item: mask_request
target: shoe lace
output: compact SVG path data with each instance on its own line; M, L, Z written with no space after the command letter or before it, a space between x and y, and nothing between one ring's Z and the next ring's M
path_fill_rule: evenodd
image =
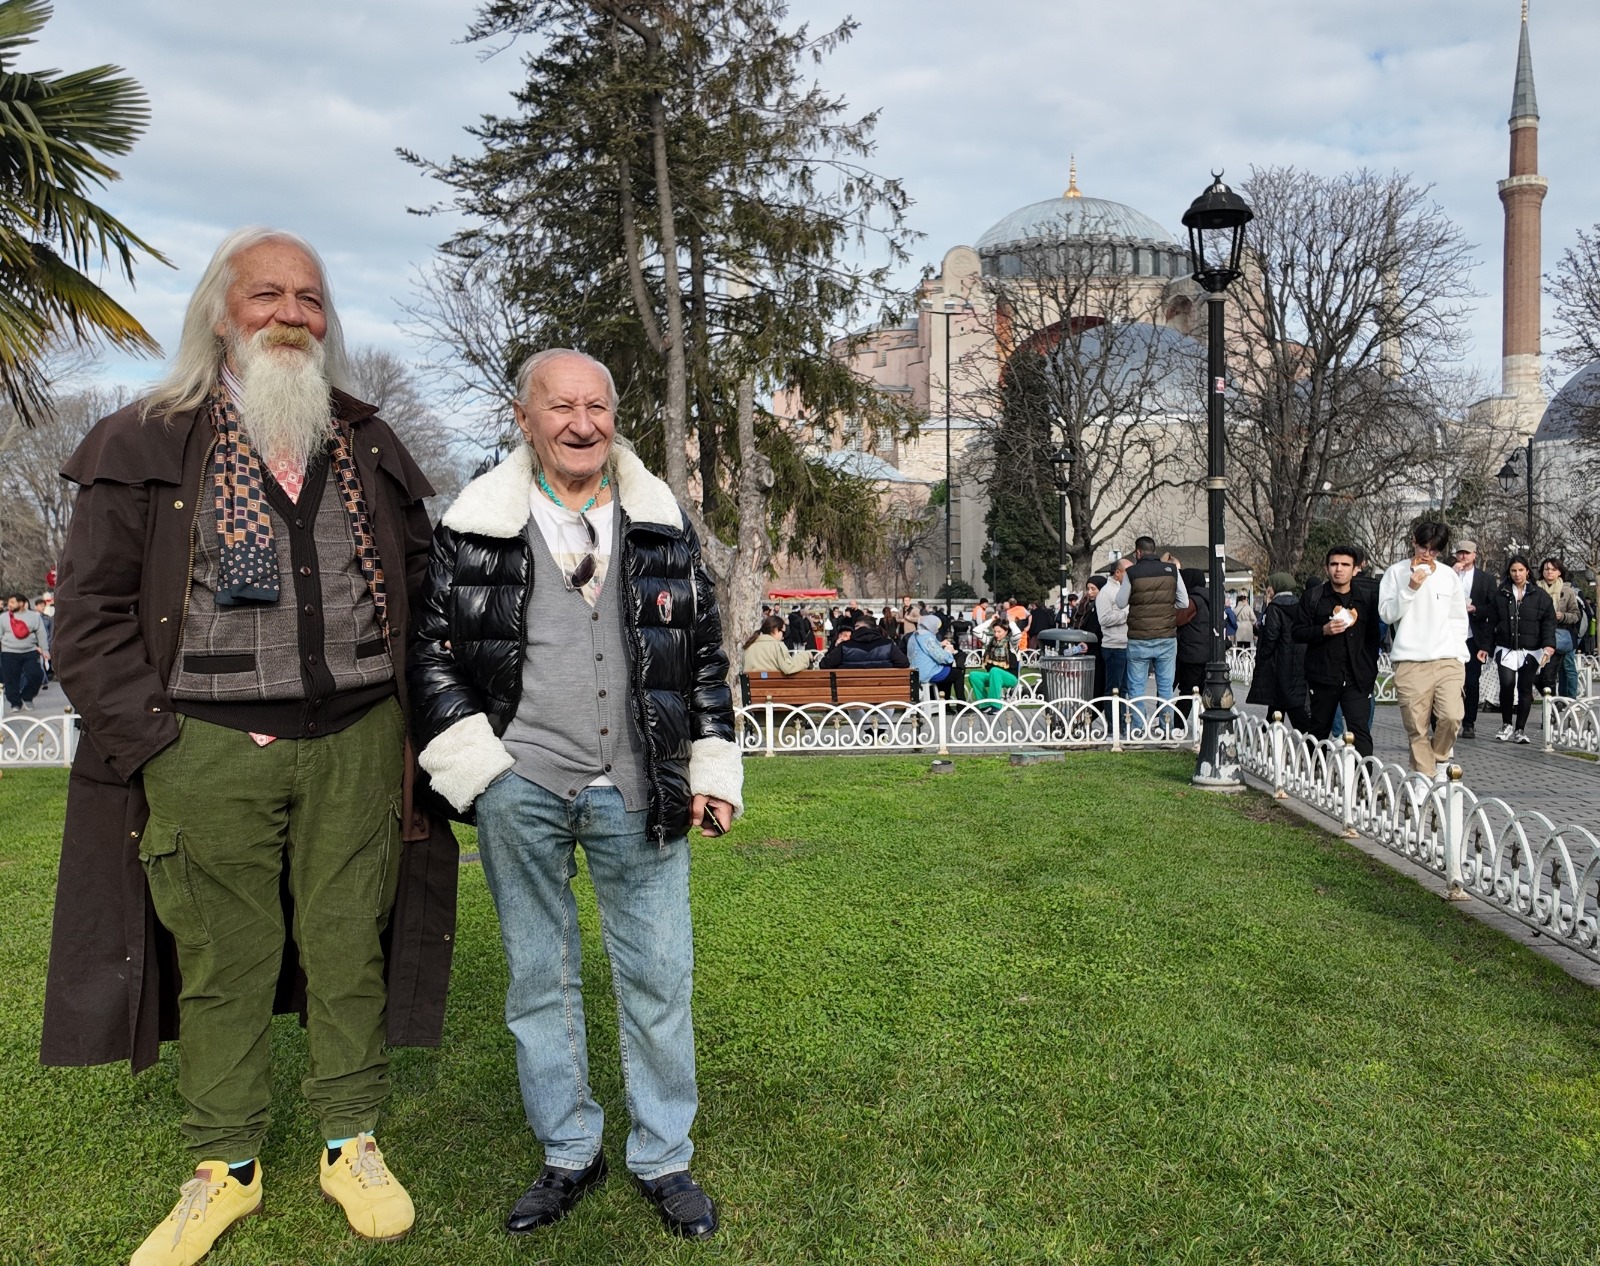
M375 1143L369 1134L363 1133L357 1136L356 1154L351 1161L352 1176L364 1187L387 1185L390 1181L390 1176Z
M209 1181L197 1175L183 1184L180 1190L180 1199L171 1217L175 1225L172 1246L178 1248L190 1219L203 1220L212 1197L222 1189L223 1183Z

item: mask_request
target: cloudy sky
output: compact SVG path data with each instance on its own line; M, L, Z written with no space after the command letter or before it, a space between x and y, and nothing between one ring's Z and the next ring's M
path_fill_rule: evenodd
M1213 166L1242 177L1251 165L1296 164L1328 175L1362 166L1413 173L1477 246L1479 303L1472 362L1498 378L1501 214L1494 184L1504 173L1521 0L1216 0L1202 7L1191 0L793 0L791 15L819 29L851 13L860 33L818 73L859 111L882 109L876 170L906 181L926 263L976 238L1009 210L1062 192L1073 153L1085 193L1132 205L1174 229ZM170 349L188 293L220 236L240 223L265 222L301 231L324 251L350 339L416 355L399 324L413 275L451 224L407 214L440 192L393 153L398 145L438 158L470 146L461 129L483 113L502 111L520 75L516 48L488 59L458 41L474 6L455 0L277 0L269 6L178 0L64 0L23 68L119 63L147 88L153 123L103 200L173 260L175 270L146 264L125 302ZM1600 214L1600 166L1593 161L1594 50L1600 47L1600 7L1591 0L1533 0L1530 26L1541 116L1541 170L1551 182L1544 210L1544 271ZM153 372L142 364L108 359L98 371L107 379L135 383Z

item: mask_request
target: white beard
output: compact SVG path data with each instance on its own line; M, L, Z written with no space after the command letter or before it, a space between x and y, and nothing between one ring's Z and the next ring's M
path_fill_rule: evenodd
M229 338L242 387L241 429L268 463L290 461L303 468L330 433L330 388L325 369L325 352L321 342L306 335L308 346L301 351L280 342L288 337L286 327L268 326L247 340Z

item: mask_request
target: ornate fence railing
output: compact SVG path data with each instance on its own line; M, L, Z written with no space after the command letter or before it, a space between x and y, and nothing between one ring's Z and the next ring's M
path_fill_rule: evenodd
M13 712L0 717L0 767L66 766L71 764L78 740L77 716L73 714L39 716L20 712Z
M751 756L802 753L953 751L1013 750L1019 746L1062 748L1193 747L1200 731L1193 699L1124 698L1118 694L1095 700L1047 701L1022 693L998 703L951 702L941 696L924 702L790 706L758 702L736 710L736 727L742 749Z
M1321 741L1297 733L1282 722L1241 715L1237 722L1240 767L1271 785L1276 795L1293 797L1340 821L1346 837L1364 836L1445 880L1451 900L1481 900L1552 940L1600 963L1600 841L1587 827L1556 823L1542 813L1517 810L1499 798L1480 798L1460 781L1459 770L1442 783L1373 758L1359 758L1350 742ZM1545 704L1560 711L1575 701L1557 700Z

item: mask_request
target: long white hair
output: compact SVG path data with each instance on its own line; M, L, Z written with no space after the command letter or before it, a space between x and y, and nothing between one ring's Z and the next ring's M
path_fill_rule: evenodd
M178 412L200 406L218 386L224 347L215 327L226 319L227 292L234 279L232 260L242 251L269 241L284 241L304 251L315 267L321 281L326 329L322 343L327 379L332 386L346 390L349 381L348 364L342 333L323 261L317 251L306 240L288 231L254 225L231 232L217 248L189 301L177 351L165 376L156 384L142 405L143 416Z

